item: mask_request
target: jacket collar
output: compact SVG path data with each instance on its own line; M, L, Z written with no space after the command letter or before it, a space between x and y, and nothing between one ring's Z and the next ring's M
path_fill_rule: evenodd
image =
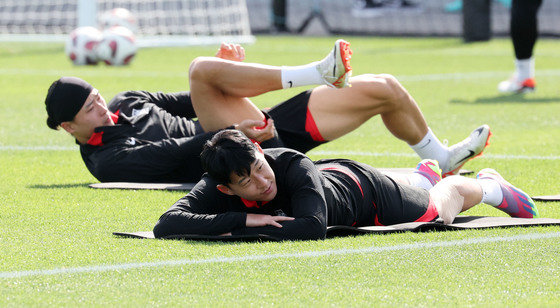
M94 132L90 138L87 142L88 145L96 146L100 146L104 145L103 140L103 135L107 129L111 127L112 126L101 126L103 127L99 127L95 128ZM118 111L115 113L110 113L111 118L115 124L118 124L119 120L119 116L120 110L116 110Z
M246 207L251 208L259 208L264 205L268 203L268 201L253 201L245 199L240 197L241 200Z

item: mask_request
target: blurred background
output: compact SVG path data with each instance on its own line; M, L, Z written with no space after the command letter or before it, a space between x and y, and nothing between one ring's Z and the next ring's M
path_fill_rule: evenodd
M511 0L471 0L463 2L459 0L244 0L166 0L156 1L134 0L125 1L91 0L0 0L0 40L42 40L41 35L48 35L46 40L62 40L77 26L97 26L100 15L114 8L127 8L136 19L139 44L148 46L159 44L152 36L157 36L162 44L166 35L167 45L180 44L202 44L215 43L206 37L230 36L240 43L252 42L251 34L277 33L315 35L348 34L386 36L461 36L467 41L487 40L495 36L508 36ZM560 37L560 0L548 0L543 2L539 15L539 33L541 37Z

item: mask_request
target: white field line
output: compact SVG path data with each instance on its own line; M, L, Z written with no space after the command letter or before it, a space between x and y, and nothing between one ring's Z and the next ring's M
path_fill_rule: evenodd
M442 81L443 80L461 80L491 78L507 78L511 73L511 71L487 71L483 72L474 72L452 73L409 75L397 75L396 77L402 82ZM110 72L112 77L131 77L154 78L188 78L186 66L184 72L169 72L147 71L120 70ZM15 76L21 75L26 76L50 76L57 77L65 75L72 75L76 72L69 70L54 70L32 69L0 69L0 75ZM107 71L91 70L79 72L81 77L103 77L107 76ZM547 76L560 76L560 69L549 69L547 70L537 70L536 77Z
M377 157L418 157L417 154L411 153L402 153L380 152L382 153L359 151L336 151L320 150L316 150L308 153L308 155L318 155L343 157L354 156ZM553 155L549 156L533 155L514 155L492 154L483 154L482 158L497 159L504 159L511 160L509 159L528 160L560 160L560 156Z
M487 71L485 72L476 72L454 73L431 74L417 75L406 75L396 76L397 79L402 82L412 82L431 81L454 80L480 79L484 78L493 79L491 78L508 77L511 75L511 71ZM544 76L560 76L560 70L556 69L551 69L547 70L538 70L536 73L537 77Z
M308 153L309 155L326 156L334 156L342 158L350 156L377 157L419 157L413 153L376 152L354 151L339 151L319 150L315 150ZM76 146L24 146L4 145L0 145L0 151L77 151L80 149ZM485 154L482 156L490 159L523 160L560 160L560 156L522 155L513 155L491 154Z
M235 257L223 257L203 259L186 259L136 263L123 263L119 264L78 267L59 268L47 270L37 270L6 272L0 272L0 279L20 278L34 276L47 276L67 274L92 273L114 271L120 271L138 269L204 264L229 263L283 259L314 258L326 256L380 253L405 250L409 250L428 249L446 247L456 247L498 242L530 241L557 238L560 237L560 232L552 232L548 233L534 233L504 237L485 237L460 240L437 242L424 242L390 246L375 246L359 249L342 249L279 254L254 255L250 255Z

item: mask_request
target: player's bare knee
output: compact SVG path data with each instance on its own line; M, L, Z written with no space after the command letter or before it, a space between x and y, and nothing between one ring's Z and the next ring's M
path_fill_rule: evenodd
M397 78L390 74L379 74L375 75L369 75L365 76L366 79L371 86L370 89L375 92L376 95L387 100L394 100L401 97L407 93L404 88L397 79Z
M383 82L384 82L387 89L389 98L392 99L397 100L403 97L408 95L408 92L406 90L398 80L397 78L392 75L388 74L380 74L378 78L382 78Z
M189 67L189 79L192 83L192 81L202 81L207 80L211 76L213 71L217 67L213 57L196 57L191 63Z
M398 101L394 98L398 98L398 93L394 90L398 88L398 81L392 75L386 74L366 74L355 77L357 78L351 81L352 87L352 91L357 91L364 96L370 98L369 103L370 107L376 108L377 112L387 112L395 110L398 106Z
M377 92L375 94L381 103L378 104L383 105L384 112L390 112L404 108L408 108L409 106L408 93L400 83L393 75L387 74L381 74L375 75L374 82L372 89Z
M411 110L418 110L418 105L409 93L399 81L393 75L384 74L383 76L387 89L388 107L391 111L400 110L410 111Z

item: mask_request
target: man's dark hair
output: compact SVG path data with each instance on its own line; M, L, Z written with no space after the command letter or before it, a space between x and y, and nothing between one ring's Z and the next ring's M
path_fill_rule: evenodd
M207 141L201 154L202 165L205 171L215 180L221 184L226 185L231 182L230 174L234 173L240 176L250 175L251 169L251 165L256 161L255 146L252 141L239 131L230 129L221 131L214 135L212 139Z

